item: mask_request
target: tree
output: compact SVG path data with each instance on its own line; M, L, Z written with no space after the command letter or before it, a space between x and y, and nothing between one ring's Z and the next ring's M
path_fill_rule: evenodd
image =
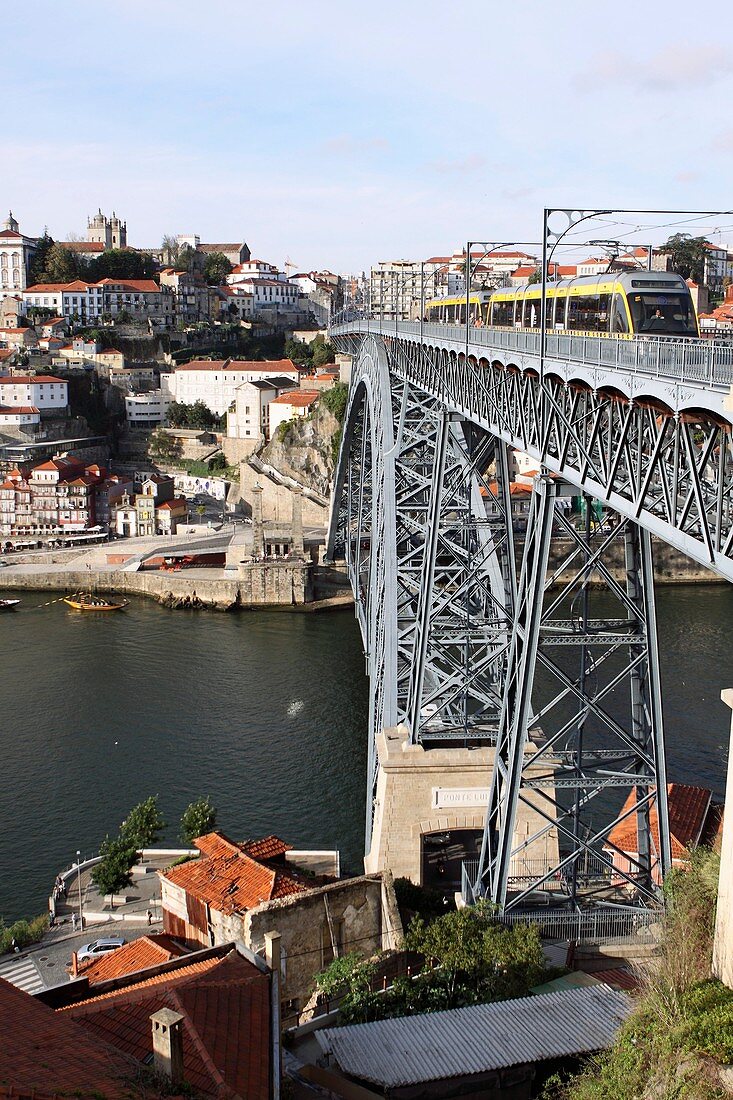
M662 247L662 251L669 254L671 270L687 279L691 279L697 283L703 283L705 272L705 263L708 253L708 243L705 237L694 237L686 233L678 233L671 236Z
M232 272L232 265L228 258L222 252L213 252L208 255L205 263L204 272L206 280L209 285L222 285L226 280L226 276Z
M48 232L48 228L45 226L43 234L37 241L35 251L29 269L29 285L34 285L42 281L46 267L49 253L55 242Z
M151 279L155 270L154 261L149 253L141 253L131 249L109 249L93 260L89 267L89 275L95 282L105 278L122 279Z
M542 277L541 270L537 267L530 275L528 279L528 284L532 285L534 284L541 283Z
M312 360L313 366L317 368L335 362L335 348L330 343L323 341L318 343L314 342L315 345L313 349Z
M137 850L147 848L153 845L158 839L165 826L165 822L158 805L158 795L149 797L132 808L120 827L120 839Z
M182 271L192 271L195 260L195 251L189 244L185 244L179 247L176 265L176 269Z
M173 401L168 408L167 415L168 422L171 426L178 427L186 427L189 423L189 417L190 405L183 402Z
M209 468L211 472L225 470L227 466L227 461L226 457L222 451L217 451L209 461Z
M121 836L114 839L106 836L100 848L101 862L92 869L91 876L92 881L103 897L114 895L130 885L132 878L131 869L136 857L136 848Z
M291 359L295 364L307 365L311 365L312 355L311 349L305 342L291 338L285 341L284 352L284 357Z
M344 383L339 381L330 389L323 392L321 399L323 403L336 418L341 424L344 418L348 397L348 386Z
M202 430L209 430L218 423L218 418L202 400L198 400L189 406L188 418L188 422L191 428Z
M175 268L178 260L180 250L177 238L173 235L167 234L163 236L161 244L161 250L163 262L167 265Z
M81 272L81 266L77 257L74 253L60 244L54 243L48 248L44 269L39 278L40 282L57 283L69 283L78 278Z
M498 921L490 905L480 902L474 906L444 914L427 923L419 917L414 919L402 947L423 957L424 961L416 975L395 979L390 989L380 995L373 991L375 969L373 960L359 962L353 953L332 963L317 979L318 986L328 997L341 996L340 1010L345 1023L440 1010L527 995L544 974L544 961L540 938L536 926L523 924L508 928Z
M216 823L217 811L207 796L198 799L188 805L181 818L180 825L180 839L185 844L191 845L195 839L212 831Z
M149 443L148 450L150 456L154 461L165 465L172 463L181 457L182 451L181 442L161 429L158 429L152 433Z

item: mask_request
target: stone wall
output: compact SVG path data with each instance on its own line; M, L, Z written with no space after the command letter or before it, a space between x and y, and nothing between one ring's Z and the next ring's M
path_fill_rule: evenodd
M490 781L494 756L493 748L438 748L426 750L420 745L410 745L405 727L397 726L385 730L376 738L379 763L375 811L371 847L364 864L368 873L389 869L396 878L405 876L420 885L422 881L422 837L427 834L455 830L483 830L485 817L485 797ZM554 828L545 836L530 843L523 853L524 859L548 861L548 865L556 863L558 856L557 832ZM528 806L521 802L518 808L514 847L545 825L545 818ZM541 793L526 791L527 800L545 803ZM436 802L448 802L455 797L454 805L436 806ZM549 760L545 760L541 772L547 774ZM528 754L535 751L535 745L530 743L527 748ZM553 798L554 793L550 788L547 793ZM445 797L435 797L439 790Z
M237 574L222 579L196 576L197 570L186 570L176 573L110 571L69 570L32 573L15 573L8 569L3 570L0 579L1 588L65 592L71 592L93 588L98 592L149 597L172 606L198 606L218 610L272 606L292 606L309 602L312 598L310 563L288 562L250 563L241 566Z
M315 988L315 977L331 959L328 913L335 930L340 929L340 955L356 949L366 957L380 950L397 946L403 936L391 879L380 875L367 875L333 883L306 893L266 903L248 912L244 919L245 932L244 941L251 950L264 954L264 933L275 931L280 933L284 960L283 1000L295 999L301 1009ZM214 934L224 936L223 943L232 931L226 926Z
M264 524L290 524L292 519L292 494L288 486L281 484L264 473L255 469L246 462L241 462L240 467L240 496L248 512L251 508L253 486L258 483L262 488L262 507ZM329 508L303 494L302 499L302 516L304 526L324 526L328 523Z

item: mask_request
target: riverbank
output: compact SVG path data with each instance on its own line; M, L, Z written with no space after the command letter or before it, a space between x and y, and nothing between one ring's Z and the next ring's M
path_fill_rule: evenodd
M314 612L353 606L353 597L347 589L335 593L330 585L321 592L318 586L317 568L305 563L249 563L245 573L230 570L207 568L181 570L177 573L150 571L129 572L120 570L8 567L0 572L0 588L15 592L25 590L70 593L91 588L98 593L151 599L166 608L224 611L272 609Z

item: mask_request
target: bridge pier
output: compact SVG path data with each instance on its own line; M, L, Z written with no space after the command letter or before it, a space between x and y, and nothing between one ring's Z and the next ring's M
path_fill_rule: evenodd
M407 728L401 725L383 730L377 737L378 767L371 842L364 869L369 873L388 868L396 877L406 877L421 885L440 885L452 890L460 888L460 865L464 860L476 862L484 828L494 750L491 746L436 748L427 749L411 742ZM512 873L524 877L532 870L552 868L558 861L557 830L543 830L544 820L539 810L540 796L535 796L536 807L530 795L516 816L514 838L516 848L540 830L543 835L525 847L521 859L513 864ZM528 740L525 749L527 773L548 775L547 761L535 770L530 763L542 736L535 730L536 741Z

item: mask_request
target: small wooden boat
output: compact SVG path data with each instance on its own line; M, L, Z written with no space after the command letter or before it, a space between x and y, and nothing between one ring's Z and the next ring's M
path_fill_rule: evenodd
M5 611L12 610L22 602L18 599L0 599L0 611Z
M128 601L124 599L117 602L113 602L91 592L78 592L64 598L64 602L69 606L76 610L83 611L102 612L123 610L128 605Z

